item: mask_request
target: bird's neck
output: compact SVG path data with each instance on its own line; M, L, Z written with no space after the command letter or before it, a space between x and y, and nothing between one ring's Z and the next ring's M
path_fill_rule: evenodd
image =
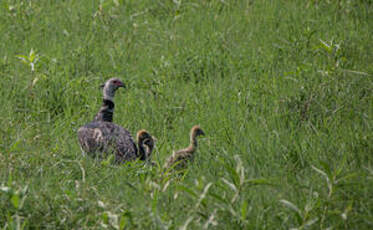
M113 101L114 95L115 95L115 91L111 89L110 88L105 86L103 90L103 98L104 100L108 100Z
M146 139L138 139L139 155L139 159L145 161L145 160L149 160L151 153L153 149L153 145L151 144L146 144L148 141L147 137Z
M96 115L94 119L94 121L101 121L112 122L113 120L113 116L114 108L115 106L113 101L105 98L104 97L102 105L99 111Z
M146 150L142 142L143 141L138 141L139 155L139 159L144 161L145 159L146 161Z
M188 148L190 151L195 151L196 147L197 149L198 144L197 139L195 135L191 134L190 137L190 144Z

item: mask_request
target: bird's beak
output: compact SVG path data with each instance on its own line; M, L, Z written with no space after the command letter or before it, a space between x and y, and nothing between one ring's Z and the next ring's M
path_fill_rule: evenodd
M106 84L102 84L98 87L101 89L103 89L105 85Z

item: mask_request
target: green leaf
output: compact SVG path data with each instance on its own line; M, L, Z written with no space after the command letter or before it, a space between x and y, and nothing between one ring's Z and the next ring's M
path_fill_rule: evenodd
M324 170L324 171L329 177L333 174L332 173L330 166L327 162L323 161L320 161L320 164Z
M321 47L326 51L329 53L331 53L333 50L331 46L331 45L328 44L324 41L320 39L319 40L322 46Z
M24 64L29 64L28 59L28 57L24 55L16 55L16 57L20 59Z
M323 171L319 169L312 165L311 168L312 166L312 170L313 169L320 174L324 176L327 183L328 188L330 193L331 194L333 186L333 182L332 182L327 174L328 173L326 173Z
M154 190L153 194L152 207L152 211L156 216L157 211L158 199L158 190Z
M14 193L12 197L11 198L11 202L16 209L18 209L19 205L20 198L18 194Z
M224 199L224 198L217 194L212 192L208 192L210 193L208 194L217 200L225 204L228 204L228 201Z
M235 186L235 187L239 187L240 185L240 177L234 168L233 168L226 164L225 166L227 170L228 168L228 172L230 172L230 175L232 179Z
M339 176L342 172L347 161L347 154L344 154L342 160L341 164L339 166L336 171L335 176Z
M245 180L245 183L248 183L250 185L277 185L271 182L267 179L263 178L257 178L255 179L249 179Z
M229 186L232 190L236 192L238 190L236 186L235 185L224 178L221 178L223 182Z
M337 179L335 183L336 183L336 184L346 180L348 180L352 178L358 177L359 175L358 173L354 172L355 173L351 173L343 176L339 178L338 177L338 181Z
M319 169L312 165L313 166L311 166L313 170L314 170L323 176L327 178L328 178L328 177L327 173L326 173L320 169Z
M196 197L197 199L198 196L194 191L189 188L186 187L182 185L178 185L177 188L178 190L182 190L182 191L186 192L194 197Z
M244 200L241 205L241 220L244 222L246 219L247 212L248 202L247 200Z
M303 225L308 228L309 227L318 221L318 220L317 216L316 218L309 220Z
M281 200L280 201L280 202L290 209L294 211L295 211L295 212L300 219L302 218L302 215L300 210L296 205L289 201L283 199Z
M121 230L125 229L125 228L127 224L127 217L124 215L122 215L120 219L119 228Z
M13 152L18 150L18 146L21 142L21 140L19 139L15 141L12 145L9 150L9 152Z
M114 158L114 155L112 154L110 154L108 158L107 156L107 159L103 160L101 163L101 165L106 167L110 165Z
M101 217L104 224L108 224L109 220L108 222L109 216L108 218L108 213L104 212L104 214L103 212Z
M36 55L33 49L31 49L30 52L28 59L31 63L34 62L34 61L36 57Z

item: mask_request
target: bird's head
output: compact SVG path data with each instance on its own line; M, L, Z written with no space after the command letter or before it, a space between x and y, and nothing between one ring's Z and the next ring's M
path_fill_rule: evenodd
M138 131L136 137L137 135L137 141L139 142L144 140L148 138L152 138L152 137L149 132L144 129Z
M112 100L115 94L116 90L120 88L121 87L125 88L125 84L118 78L112 78L108 80L103 84L101 85L101 89L102 87L103 89L104 98L107 99Z
M205 134L203 130L201 129L199 125L196 125L192 127L191 132L194 137L200 136L204 136Z

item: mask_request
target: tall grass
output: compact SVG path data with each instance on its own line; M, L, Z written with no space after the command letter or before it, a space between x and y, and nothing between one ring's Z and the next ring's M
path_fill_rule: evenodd
M370 229L373 224L373 151L372 144L373 82L372 1L258 1L248 0L226 1L87 1L22 1L2 0L0 6L0 226L4 229L209 229ZM75 132L78 128L92 119L100 105L101 97L98 85L114 75L123 79L129 87L117 93L114 121L134 133L144 127L159 139L152 159L157 163L153 167L136 162L120 166L111 165L81 156ZM184 176L164 174L161 166L172 151L188 145L188 133L193 124L200 124L208 136L201 140L195 161Z

